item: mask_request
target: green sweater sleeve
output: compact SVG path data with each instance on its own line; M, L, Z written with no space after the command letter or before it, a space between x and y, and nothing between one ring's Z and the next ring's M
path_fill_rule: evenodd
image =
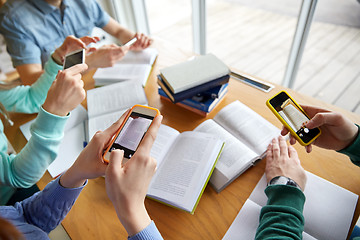
M338 152L346 155L350 157L351 161L358 166L360 166L360 127L359 125L355 125L358 127L358 135L353 144L342 150L338 151Z
M8 90L0 90L0 101L5 107L8 111L29 113L33 113L38 112L40 107L46 99L47 93L52 83L55 79L58 71L62 69L62 66L58 65L50 58L46 64L44 68L44 72L34 84L30 86L18 86L12 89Z
M11 188L24 188L29 187L36 183L42 176L49 165L53 162L57 155L58 149L62 138L65 125L68 116L62 117L47 112L42 108L41 108L35 122L32 125L30 130L32 135L25 147L16 155L8 155L4 152L0 153L1 162L0 163L0 197L1 203L5 203L12 193Z
M268 200L267 205L262 208L260 214L260 220L255 239L264 240L272 239L276 240L285 239L302 239L302 233L304 229L304 218L302 213L305 201L305 196L302 191L295 187L283 185L274 185L272 186L268 186L265 190Z

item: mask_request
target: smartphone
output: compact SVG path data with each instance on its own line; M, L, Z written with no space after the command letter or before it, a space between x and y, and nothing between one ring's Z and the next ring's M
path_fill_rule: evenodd
M85 49L79 49L81 50L77 50L66 55L65 58L64 62L63 69L66 69L71 67L77 64L80 64L85 62Z
M137 40L137 38L135 37L129 41L128 42L123 45L125 46L130 46L136 42Z
M267 100L266 104L270 109L283 124L299 142L300 144L304 146L308 145L318 137L321 133L320 128L309 129L304 126L304 123L310 120L310 119L303 109L293 99L286 91L281 91L273 97Z
M157 110L159 109L141 105L134 105L130 110L121 126L114 136L108 148L104 151L103 158L104 162L109 162L110 155L111 151L116 149L120 149L124 151L124 159L130 159L134 155L141 141L152 123L153 119L161 113Z

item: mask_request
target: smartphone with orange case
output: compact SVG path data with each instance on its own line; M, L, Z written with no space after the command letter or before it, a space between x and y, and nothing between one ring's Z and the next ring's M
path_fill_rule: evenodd
M130 110L124 120L119 129L114 136L111 141L108 148L104 151L103 158L104 162L108 163L109 161L111 151L116 149L120 149L124 151L124 159L130 159L134 155L141 141L145 135L148 129L151 125L154 118L160 114L159 110L155 108L150 107L141 105L134 105Z
M266 104L275 115L282 123L291 133L301 145L305 146L308 145L316 139L321 133L320 128L309 129L305 127L305 123L310 120L309 116L305 112L300 105L296 103L292 97L285 91L282 91L277 94L268 100L267 100Z

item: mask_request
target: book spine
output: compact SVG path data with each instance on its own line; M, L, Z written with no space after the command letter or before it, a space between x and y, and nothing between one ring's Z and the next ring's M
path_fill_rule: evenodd
M224 76L216 79L207 83L200 85L188 90L174 94L173 94L167 89L169 94L171 95L170 99L174 98L172 99L174 103L179 102L185 99L190 98L196 95L196 94L204 92L210 89L223 84L228 83L229 79L229 74ZM161 81L161 87L167 87L167 86L161 77L162 76L158 76L159 81Z

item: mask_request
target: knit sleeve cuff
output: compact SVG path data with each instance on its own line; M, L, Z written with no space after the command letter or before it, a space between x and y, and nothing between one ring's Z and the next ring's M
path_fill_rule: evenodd
M63 66L62 65L58 65L52 58L53 57L49 57L49 58L44 67L45 72L46 72L51 75L59 73L58 72L58 71L63 69Z
M304 205L306 199L304 193L299 189L293 186L283 185L269 185L265 190L265 192L268 198L268 202L267 205L273 205L286 206L294 208L301 212L303 212Z
M354 142L349 146L344 149L338 151L338 152L346 155L349 156L352 162L357 165L360 165L360 154L359 150L360 142L360 126L356 124L355 124L358 128L358 134Z
M138 233L133 236L127 238L130 240L143 240L141 239L154 240L163 239L154 222L155 221L151 221L151 223L144 229Z
M69 117L69 115L65 116L61 116L55 115L46 111L46 110L41 107L38 115L35 122L31 125L31 133L34 134L41 136L45 138L50 138L55 139L63 136L63 134L66 122Z

